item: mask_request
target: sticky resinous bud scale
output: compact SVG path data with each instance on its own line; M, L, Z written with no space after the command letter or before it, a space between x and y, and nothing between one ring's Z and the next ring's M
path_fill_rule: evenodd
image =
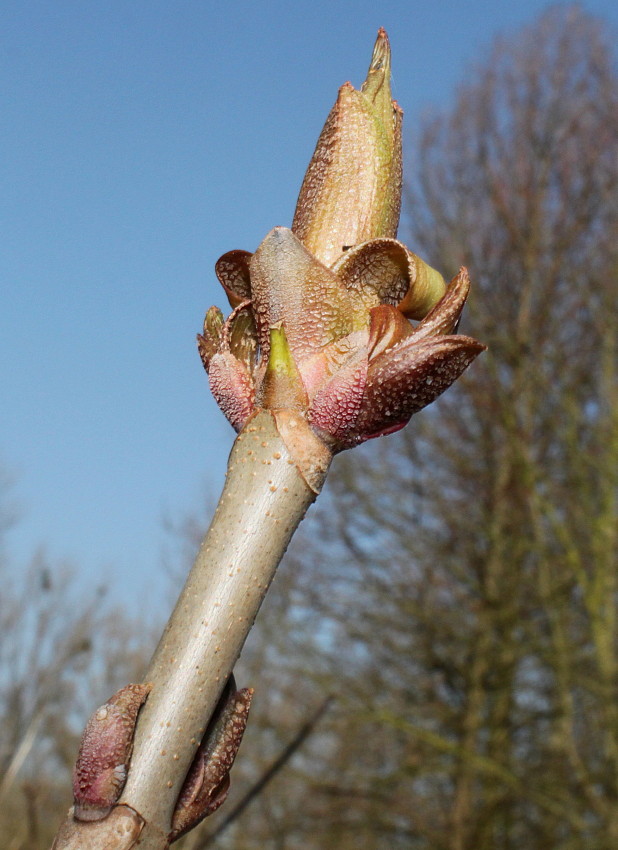
M138 715L152 688L150 683L128 685L117 692L90 717L83 735L77 761L73 771L74 815L75 820L88 823L103 820L109 815L119 799L127 777L133 748L133 742ZM230 783L229 775L245 731L254 689L246 688L238 690L231 674L203 738L196 752L175 807L169 837L170 844L192 829L203 819L217 810L226 799Z
M214 307L208 311L198 346L216 401L238 432L258 409L297 411L332 453L404 427L412 415L430 403L459 377L485 346L474 339L454 333L471 285L465 268L447 286L442 276L396 239L402 188L401 108L391 98L390 81L391 53L386 32L379 30L366 80L359 91L344 83L322 131L301 188L291 229L276 226L253 254L237 249L221 256L215 270L233 309L227 319Z

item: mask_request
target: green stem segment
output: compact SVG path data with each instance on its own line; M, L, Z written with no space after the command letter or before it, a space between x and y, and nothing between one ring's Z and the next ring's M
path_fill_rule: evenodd
M128 778L117 807L102 822L77 823L70 814L57 837L53 850L130 850L139 835L139 850L164 850L176 801L188 770L217 701L241 651L272 578L292 536L323 483L331 457L298 414L287 411L271 413L262 409L251 419L236 440L229 460L226 483L211 525L144 679L154 685L139 715Z

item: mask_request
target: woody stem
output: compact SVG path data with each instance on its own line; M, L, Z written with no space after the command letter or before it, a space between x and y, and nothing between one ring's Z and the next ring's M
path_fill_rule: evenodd
M308 484L297 463L298 455L281 437L273 414L260 410L238 436L229 459L225 486L211 525L203 541L184 588L162 636L145 677L154 686L139 715L129 773L119 804L124 804L140 815L144 822L139 838L139 850L165 850L176 801L193 757L227 679L237 659L277 567L297 527L325 477L327 465ZM84 841L86 830L92 838L98 823L82 824L84 834L76 846L97 850L127 850L133 845ZM55 844L55 850L68 850L70 843ZM308 446L316 441L306 425Z

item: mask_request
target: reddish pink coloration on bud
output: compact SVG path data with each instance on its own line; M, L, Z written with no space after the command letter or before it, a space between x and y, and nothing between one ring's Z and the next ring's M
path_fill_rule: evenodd
M363 401L355 426L356 434L350 434L352 445L398 430L408 422L412 415L433 401L456 380L485 347L474 339L464 336L446 336L436 337L417 343L414 336L410 336L370 362Z
M341 338L305 360L302 365L302 378L310 398L314 397L331 379L333 375L347 363L357 350L365 346L368 339L368 331L365 329L360 331L355 331Z
M239 748L246 726L254 689L244 689L236 691L233 677L231 677L222 696L210 725L193 761L176 804L169 841L175 841L198 824L203 819L214 812L226 799L230 783L229 774Z
M352 354L325 385L313 398L308 413L308 420L328 442L342 443L346 441L348 433L355 425L362 404L367 378L368 363L366 350L360 349Z
M125 783L133 744L134 731L138 714L151 689L151 684L131 684L118 691L109 701L94 712L86 725L73 775L74 815L76 819L86 821L100 820L106 817L119 797Z
M250 302L241 301L224 323L220 319L220 312L215 308L209 309L204 324L204 335L198 335L198 348L204 365L208 372L213 396L234 428L239 431L255 408L255 382L252 374L257 346L255 327L252 316L247 314L247 308ZM235 254L243 254L246 252L231 252Z
M209 374L211 390L215 399L234 428L239 431L254 410L255 390L252 379L246 367L229 352L222 352L214 356L210 361Z
M198 343L216 401L238 432L258 408L293 411L300 414L331 453L402 428L414 413L430 403L453 382L485 347L474 340L454 335L469 291L468 273L463 268L447 288L442 276L396 239L401 189L401 111L390 95L390 49L385 31L379 32L367 78L359 92L346 83L325 125L301 189L292 230L278 226L269 232L253 255L243 251L229 251L216 263L216 273L235 311L225 323L215 307L209 311Z
M428 405L458 378L485 346L467 337L447 336L457 325L469 291L469 278L465 268L453 279L442 298L417 326L413 326L395 304L405 290L404 271L410 267L405 249L393 248L393 240L378 240L374 254L370 242L352 251L350 261L338 264L339 274L317 262L287 228L277 228L268 235L250 262L251 283L255 285L250 304L256 323L247 327L247 350L260 359L247 366L230 352L227 329L234 313L220 336L219 351L208 363L212 392L233 425L240 430L259 404L264 407L301 409L319 437L335 452L402 428L414 413ZM274 331L286 340L286 354L277 353L277 366L273 365L270 338ZM273 392L273 375L285 391ZM246 301L236 311L249 309Z

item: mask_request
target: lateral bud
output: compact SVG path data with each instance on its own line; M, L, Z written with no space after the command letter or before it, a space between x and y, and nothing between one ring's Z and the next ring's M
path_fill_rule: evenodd
M229 774L242 740L254 691L250 688L236 690L233 674L227 684L205 736L197 751L177 801L173 817L169 841L173 842L192 829L221 806L227 797L230 784Z
M150 683L140 684L130 684L121 689L91 715L84 732L73 774L74 818L81 821L94 821L103 819L107 816L120 796L126 780L133 744L134 732L138 714L152 687Z

